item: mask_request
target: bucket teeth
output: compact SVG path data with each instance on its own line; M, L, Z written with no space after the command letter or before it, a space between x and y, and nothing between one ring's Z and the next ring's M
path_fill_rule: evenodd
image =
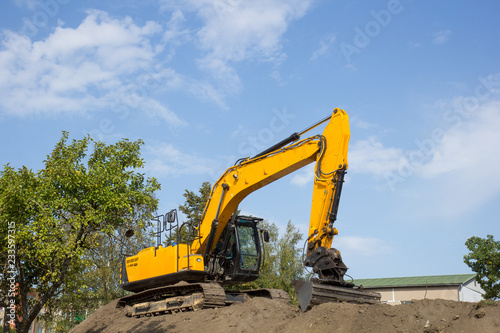
M311 307L320 304L328 302L341 302L343 301L357 303L379 303L382 296L378 293L366 291L360 288L355 288L336 286L323 283L314 283L309 281L297 280L293 280L293 285L298 298L301 309L305 311Z

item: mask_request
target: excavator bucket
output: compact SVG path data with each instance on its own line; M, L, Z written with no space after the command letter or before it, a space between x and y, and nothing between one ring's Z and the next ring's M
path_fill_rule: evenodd
M293 280L292 282L299 301L300 308L304 311L315 305L316 305L328 302L341 302L366 303L379 303L382 296L378 293L366 291L362 287L355 288L343 287L320 283L300 280Z

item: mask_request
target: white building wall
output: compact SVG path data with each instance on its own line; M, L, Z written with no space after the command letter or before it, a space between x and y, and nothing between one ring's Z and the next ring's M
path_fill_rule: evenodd
M460 301L471 302L477 302L483 299L482 294L483 296L485 292L479 285L475 280L475 278L473 278L462 285L459 289L459 299Z

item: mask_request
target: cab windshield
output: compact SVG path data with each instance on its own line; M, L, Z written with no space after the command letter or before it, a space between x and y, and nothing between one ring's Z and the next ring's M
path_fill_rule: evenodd
M251 226L239 225L237 227L240 249L241 256L240 267L243 270L258 270L258 263L259 259L258 252L256 245L255 234L254 230Z

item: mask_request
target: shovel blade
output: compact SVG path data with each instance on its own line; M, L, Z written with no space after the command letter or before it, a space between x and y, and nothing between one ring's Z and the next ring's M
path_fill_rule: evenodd
M302 311L306 311L309 307L310 305L310 301L312 297L312 282L300 280L294 280L293 279L292 284L295 290L299 303L300 307Z
M299 280L293 280L292 282L299 301L300 308L305 311L314 305L330 302L340 302L363 303L371 304L380 303L381 294L379 293L367 291L360 287L355 287L357 288L336 286L323 283L317 283Z

